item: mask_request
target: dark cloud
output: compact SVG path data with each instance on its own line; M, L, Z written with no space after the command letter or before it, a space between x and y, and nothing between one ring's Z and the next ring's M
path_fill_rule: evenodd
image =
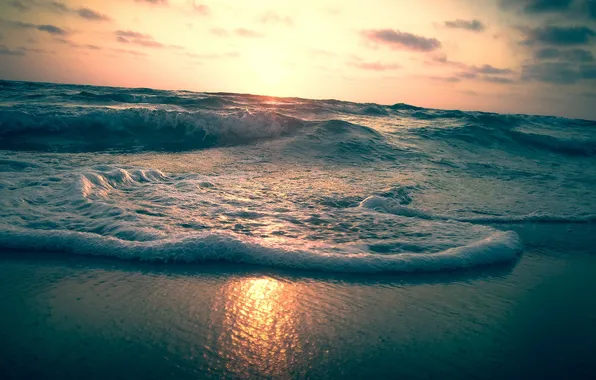
M542 62L540 63L526 65L523 67L522 80L533 81L556 84L572 84L586 80L592 80L596 79L596 65L579 65L566 62Z
M56 26L52 25L39 25L35 27L40 31L44 31L51 34L56 35L64 35L68 34L68 32Z
M586 6L586 10L589 17L596 20L596 1L594 0L588 0Z
M443 77L439 76L430 76L429 78L432 80L437 81L451 83L456 83L461 82L461 78L460 78L456 76Z
M557 12L568 11L575 0L526 0L525 2L524 11L527 13L540 13Z
M92 50L100 50L102 49L98 46L90 44L79 44L69 40L62 38L56 38L55 41L69 46L75 48L79 49Z
M88 20L103 21L108 21L111 19L107 16L99 13L88 8L82 8L77 11L77 12L79 16L83 18Z
M481 80L488 82L494 83L505 84L512 84L516 82L514 79L504 77L494 76L487 75L482 77L481 76Z
M422 52L428 52L436 50L441 47L441 42L434 38L428 38L405 32L389 29L382 29L380 30L366 30L362 32L365 37L372 42L386 45L393 49L401 49Z
M480 66L468 65L464 63L455 61L451 61L444 55L440 55L431 57L431 61L426 61L427 64L440 64L459 69L460 71L455 75L451 77L438 77L444 80L455 82L452 78L457 78L457 81L466 80L477 80L495 83L502 83L504 84L517 82L511 77L517 73L513 70L508 68L499 68L489 64L485 64ZM453 80L446 80L450 78Z
M0 55L20 56L24 56L25 54L25 52L21 50L15 49L11 49L9 48L5 45L0 45Z
M185 48L181 46L175 45L169 45L163 44L155 40L151 35L129 30L118 30L114 32L116 36L116 40L121 43L126 44L132 44L150 48L163 48L180 50L184 50Z
M481 32L486 29L485 25L478 20L464 20L459 19L452 21L446 21L444 24L446 27L451 28L463 29L476 32Z
M360 69L374 71L382 71L395 70L401 68L401 66L397 64L385 64L378 62L350 62L349 65L353 66Z
M260 18L261 23L267 24L276 23L280 24L284 24L288 26L292 26L293 24L293 20L288 16L282 16L272 11L269 11Z
M22 11L26 11L30 9L30 7L25 4L21 1L16 1L16 0L14 1L9 1L8 4L13 7Z
M105 15L86 7L78 8L72 8L62 2L54 1L43 1L31 0L25 3L21 1L13 1L9 4L23 11L27 11L33 8L39 8L61 14L68 13L77 15L87 20L96 21L110 21L109 17Z
M130 38L149 39L153 39L153 37L147 34L145 34L128 30L117 30L115 33L117 36L125 38Z
M592 37L596 36L596 32L593 30L585 26L562 27L554 26L547 26L539 28L525 30L527 38L525 43L530 45L532 44L539 43L549 45L561 46L586 45L591 42Z
M52 25L40 25L18 21L4 20L0 19L0 22L6 24L15 28L30 29L35 29L41 31L46 32L53 35L65 35L69 34L69 32L59 27Z
M239 36L244 37L255 38L262 37L264 36L260 33L253 30L248 29L244 28L239 28L235 30L234 33Z
M563 50L556 48L544 48L535 52L535 58L538 60L557 60L573 62L594 62L594 56L590 51L582 49L575 49Z
M509 69L505 69L497 68L491 65L485 64L486 65L478 66L469 66L469 72L476 74L503 75L513 74L514 72L513 70Z

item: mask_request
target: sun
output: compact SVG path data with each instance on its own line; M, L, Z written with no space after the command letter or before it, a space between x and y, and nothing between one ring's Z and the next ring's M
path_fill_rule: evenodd
M259 94L270 95L280 95L287 92L289 88L290 71L288 65L285 61L284 53L270 49L255 49L251 51L247 58L250 67L250 71L253 77L248 79L252 82L254 88L259 89Z

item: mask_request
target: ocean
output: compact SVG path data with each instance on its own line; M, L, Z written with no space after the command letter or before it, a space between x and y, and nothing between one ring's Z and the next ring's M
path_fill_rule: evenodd
M0 299L7 308L0 319L2 336L0 370L13 377L111 377L302 378L382 377L431 378L525 378L533 374L582 377L595 374L596 308L588 289L594 290L596 214L596 121L552 117L427 109L401 103L390 105L224 93L207 93L0 81L0 262ZM137 364L118 372L113 368L132 362Z

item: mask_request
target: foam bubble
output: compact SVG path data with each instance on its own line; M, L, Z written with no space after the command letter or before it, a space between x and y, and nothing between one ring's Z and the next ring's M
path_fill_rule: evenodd
M462 269L483 265L513 261L521 249L519 238L515 232L497 232L482 240L463 246L452 248L436 253L423 254L417 253L405 253L389 255L381 255L357 251L357 246L345 245L342 252L320 245L305 246L302 242L286 242L282 245L262 240L222 233L209 233L175 236L165 239L149 241L130 241L83 232L10 229L0 230L0 247L5 249L43 251L47 252L56 251L91 256L103 256L129 260L156 262L197 263L213 261L223 261L294 269L313 270L329 272L371 273L392 272L431 272Z

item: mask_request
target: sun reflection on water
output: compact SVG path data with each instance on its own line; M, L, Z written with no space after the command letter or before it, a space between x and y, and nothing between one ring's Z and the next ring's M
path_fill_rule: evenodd
M217 355L227 370L236 377L246 378L261 377L285 378L290 376L290 369L294 356L300 349L297 331L295 306L296 294L293 286L269 277L236 279L222 289L222 295L216 299L214 307L215 316L214 326L221 328L215 342Z

